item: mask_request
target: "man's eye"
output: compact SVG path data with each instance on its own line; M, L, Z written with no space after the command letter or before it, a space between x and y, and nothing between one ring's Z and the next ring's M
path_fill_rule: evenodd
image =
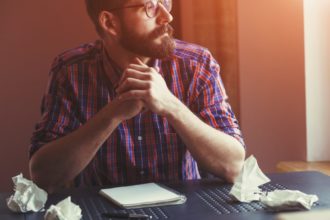
M147 7L147 10L153 10L154 8L154 6L150 5L145 6Z

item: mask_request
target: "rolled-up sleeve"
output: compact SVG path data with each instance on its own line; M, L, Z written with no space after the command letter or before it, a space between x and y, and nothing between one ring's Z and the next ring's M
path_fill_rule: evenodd
M194 75L193 81L194 81L193 85L190 90L191 92L190 99L191 107L198 116L206 123L214 128L219 130L235 138L245 147L245 144L243 140L242 133L240 129L238 121L235 116L228 101L228 97L225 90L220 74L220 66L214 59L208 51L203 56L204 63L195 64Z

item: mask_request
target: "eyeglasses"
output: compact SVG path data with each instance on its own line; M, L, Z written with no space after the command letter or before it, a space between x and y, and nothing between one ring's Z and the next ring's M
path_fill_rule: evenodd
M114 8L107 10L110 11L119 10L129 8L140 7L144 7L146 15L150 18L151 18L155 17L158 13L159 9L159 5L162 4L165 9L169 12L171 11L172 7L172 0L150 0L148 1L147 1L143 4L128 5L123 7Z

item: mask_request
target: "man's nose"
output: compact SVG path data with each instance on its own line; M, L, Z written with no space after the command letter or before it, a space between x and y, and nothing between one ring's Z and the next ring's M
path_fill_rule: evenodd
M157 20L160 24L164 24L172 22L173 18L172 14L166 9L164 5L160 3L158 7L159 7L158 10Z

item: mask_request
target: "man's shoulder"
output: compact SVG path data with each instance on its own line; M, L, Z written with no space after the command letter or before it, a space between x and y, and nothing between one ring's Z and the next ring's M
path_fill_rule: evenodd
M179 40L175 40L176 45L174 53L174 56L180 59L186 59L193 60L199 62L205 62L206 59L210 59L212 56L209 50L206 48L202 46L196 44L190 43L183 41Z
M56 56L54 61L53 61L51 69L54 70L61 68L64 66L69 66L73 64L80 63L85 61L89 62L93 62L96 58L99 53L100 55L100 52L102 48L102 42L98 40L97 41L90 43L85 43L78 46L74 48L69 49L61 53L57 56Z

